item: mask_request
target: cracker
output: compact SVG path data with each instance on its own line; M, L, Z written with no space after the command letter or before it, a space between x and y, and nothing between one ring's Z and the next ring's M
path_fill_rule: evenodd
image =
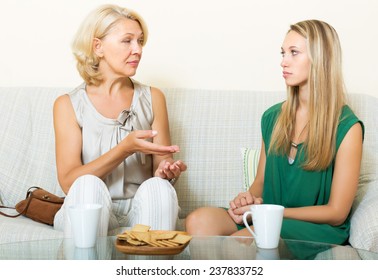
M166 240L159 240L158 243L161 244L165 245L167 247L175 247L179 246L179 244L172 242L170 242Z
M149 244L154 247L167 247L163 244L158 243L160 242L155 242L151 241Z
M149 232L133 232L134 237L137 239L137 240L146 242L146 243L150 241L151 240L151 236Z
M150 226L140 224L136 224L131 230L126 230L122 233L117 235L118 240L125 241L131 245L136 246L145 246L149 245L153 247L177 247L190 241L192 237L185 234L181 234L176 231L150 231Z
M173 239L177 234L178 233L171 231L173 232L159 233L155 233L151 236L155 239L158 240L166 240Z
M192 237L188 235L178 234L175 237L169 241L180 244L185 244L191 240L192 238Z
M161 245L151 239L151 232L133 232L133 234L136 238L137 240L148 244L154 247L161 247Z
M131 232L148 232L150 228L150 226L140 224L136 224L131 230Z
M143 242L129 238L127 241L129 244L136 246L142 246L146 244L147 243Z
M124 234L118 234L117 237L120 241L121 240L128 241L126 240L130 238L128 235Z

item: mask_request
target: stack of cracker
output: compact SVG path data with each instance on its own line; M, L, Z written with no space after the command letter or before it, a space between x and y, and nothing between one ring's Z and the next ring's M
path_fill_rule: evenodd
M191 240L191 236L174 231L150 231L150 227L145 225L137 224L131 230L127 230L122 233L117 235L118 240L127 242L129 245L136 246L166 247L170 247L169 248L181 246L187 244Z

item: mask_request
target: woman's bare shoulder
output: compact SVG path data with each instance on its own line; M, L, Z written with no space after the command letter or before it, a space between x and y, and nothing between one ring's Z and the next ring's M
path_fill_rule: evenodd
M151 91L151 95L154 97L161 98L165 98L163 91L158 88L154 87L151 87L150 89Z
M66 92L66 94L59 95L54 102L53 110L55 114L59 112L68 112L72 111L72 104L69 96Z

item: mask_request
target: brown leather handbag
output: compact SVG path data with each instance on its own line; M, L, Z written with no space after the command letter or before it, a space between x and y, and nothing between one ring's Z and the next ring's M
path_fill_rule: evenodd
M23 215L35 221L50 225L53 225L55 215L60 209L64 201L64 197L59 197L39 187L33 186L28 189L25 199L17 203L15 207L0 206L0 208L6 208L15 209L19 214L15 215L11 215L1 212L0 213L5 216L14 218Z

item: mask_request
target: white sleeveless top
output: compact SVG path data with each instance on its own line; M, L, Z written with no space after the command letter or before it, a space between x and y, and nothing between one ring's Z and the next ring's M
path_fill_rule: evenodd
M150 87L143 85L136 81L132 80L134 87L134 93L131 107L121 112L117 119L109 119L100 114L93 105L88 96L86 90L86 83L82 84L71 92L69 94L76 116L77 121L82 130L82 163L86 164L96 159L114 147L133 130L150 130L152 125L153 117L151 94ZM140 184L152 177L152 156L139 153L134 153L123 161L112 173L108 175L104 181L108 188L113 199L125 199L133 197Z

